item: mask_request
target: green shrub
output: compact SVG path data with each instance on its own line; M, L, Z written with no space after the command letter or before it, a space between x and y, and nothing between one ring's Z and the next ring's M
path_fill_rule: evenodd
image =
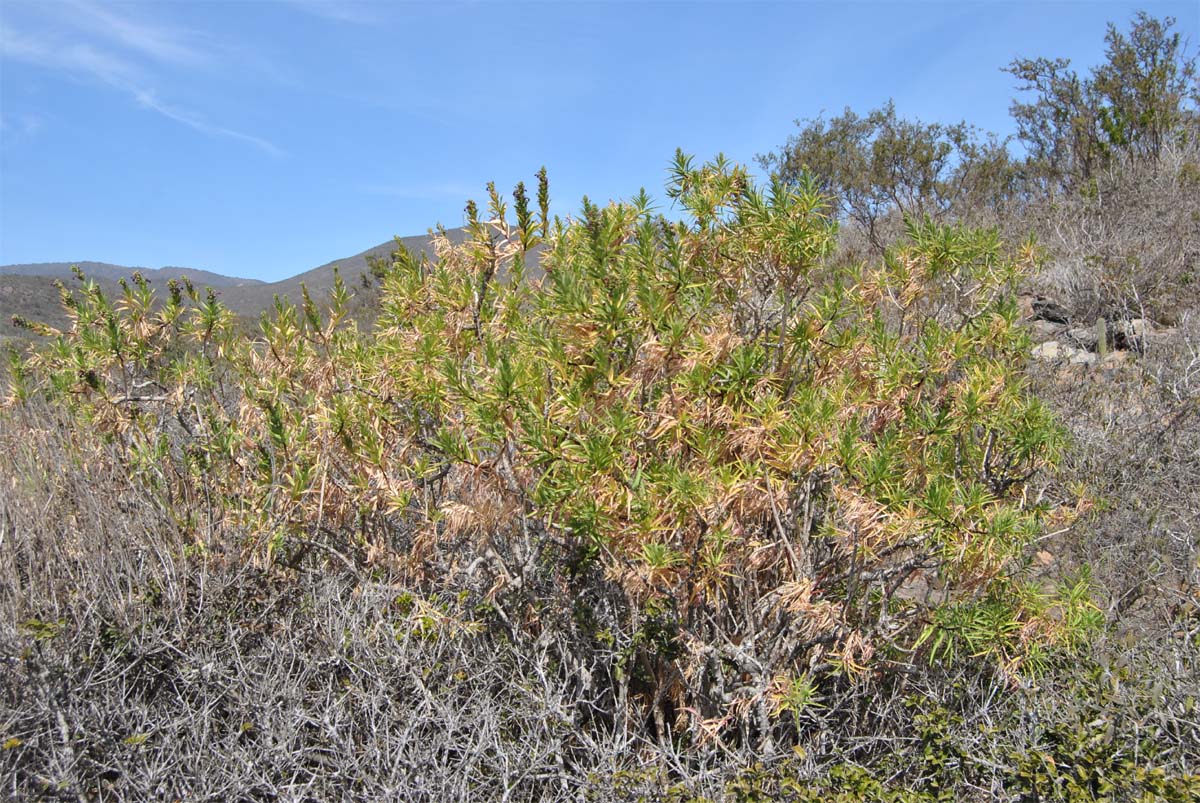
M466 243L438 238L435 263L400 253L377 270L382 304L373 330L364 333L346 316L347 292L339 282L324 315L306 292L299 308L281 300L252 340L237 335L232 316L212 297L173 287L163 304L139 278L112 301L92 285L64 297L74 325L31 359L16 395L45 394L74 410L80 423L120 446L129 470L145 478L205 550L239 548L247 560L293 566L315 553L355 572L398 571L430 587L477 590L499 628L540 639L582 683L608 688L614 721L707 739L767 740L803 726L805 704L819 701L822 678L911 668L915 662L985 656L1011 675L1043 667L1059 651L1077 647L1096 619L1084 592L1048 593L1022 580L1025 548L1042 533L1046 510L1024 494L1028 480L1059 456L1063 436L1022 375L1029 340L1019 324L1014 288L1031 266L1032 248L1006 249L994 233L911 223L907 240L875 264L848 266L829 261L837 226L826 200L809 180L755 187L744 169L719 159L701 166L679 154L668 193L686 218L674 223L654 214L648 196L599 208L585 199L579 219L550 221L544 183L535 215L522 187L515 194L516 227L493 187L485 219L471 202Z

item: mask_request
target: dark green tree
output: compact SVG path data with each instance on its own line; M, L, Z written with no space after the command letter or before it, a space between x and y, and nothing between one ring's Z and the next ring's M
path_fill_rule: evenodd
M1106 60L1084 77L1071 68L1068 59L1029 58L1015 59L1005 70L1021 80L1020 91L1034 93L1029 102L1014 101L1011 108L1020 140L1027 150L1028 177L1049 189L1073 189L1088 186L1097 172L1121 154L1135 159L1157 159L1166 145L1179 137L1195 136L1198 92L1195 57L1187 55L1180 34L1170 32L1176 21L1169 17L1159 20L1139 11L1126 36L1110 23L1106 37Z
M758 157L761 166L776 172L788 183L796 183L804 172L810 174L839 207L841 217L861 227L872 245L881 250L901 228L884 224L926 216L939 221L966 219L972 210L998 203L1010 191L1010 162L1004 143L964 122L948 125L901 118L891 102L862 116L847 107L843 114L827 121L822 118L797 120L800 130L777 152Z

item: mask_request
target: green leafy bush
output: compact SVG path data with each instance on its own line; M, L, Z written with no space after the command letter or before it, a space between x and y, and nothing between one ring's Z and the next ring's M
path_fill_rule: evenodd
M613 723L703 740L767 741L800 728L829 676L910 671L920 662L985 656L1011 676L1044 668L1056 653L1076 647L1098 621L1084 591L1048 592L1023 580L1025 549L1041 534L1049 511L1026 495L1027 483L1062 450L1062 433L1022 377L1029 339L1018 323L1015 286L1031 267L1032 248L1006 249L995 234L910 222L907 241L874 264L848 266L831 260L837 221L812 180L755 185L744 169L719 159L701 166L679 153L668 192L685 219L674 223L655 213L647 195L602 207L585 200L578 219L551 220L544 178L535 211L522 186L514 194L516 226L493 186L486 214L468 204L468 238L459 246L440 236L433 262L400 252L377 272L382 307L367 333L346 317L347 293L339 282L324 314L306 293L299 308L281 300L254 338L242 337L217 299L173 286L163 304L139 278L112 301L91 284L64 298L74 324L18 373L17 398L46 395L75 411L79 423L119 446L129 469L143 477L205 552L239 550L245 560L291 567L316 554L351 572L396 572L425 587L475 591L486 615L513 638L535 637L579 683L605 691Z

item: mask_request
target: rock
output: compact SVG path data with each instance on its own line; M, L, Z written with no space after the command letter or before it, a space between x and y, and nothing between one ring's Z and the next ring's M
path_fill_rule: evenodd
M1154 331L1154 327L1152 323L1149 319L1141 318L1135 318L1126 322L1125 329L1127 335L1139 338L1146 336Z
M1101 360L1101 365L1105 367L1114 367L1128 363L1130 359L1130 352L1122 350L1112 351L1105 355Z
M1057 341L1052 340L1040 344L1032 349L1032 356L1036 359L1047 361L1055 361L1063 358L1065 354L1063 346Z
M1033 300L1031 305L1033 317L1038 320L1041 320L1064 324L1069 323L1069 317L1067 309L1062 305L1040 296Z
M1051 340L1037 345L1032 349L1031 356L1035 359L1048 362L1058 362L1065 361L1074 366L1083 365L1090 366L1096 364L1099 360L1099 356L1093 352L1067 345L1055 340Z
M1098 332L1096 327L1077 327L1068 330L1068 337L1080 347L1089 351L1095 351L1099 342Z
M1035 339L1042 341L1055 339L1064 329L1064 325L1042 320L1034 320L1030 326Z
M1074 350L1074 353L1070 355L1069 359L1070 365L1094 365L1098 360L1098 355L1089 351L1081 350Z
M1114 323L1113 341L1117 347L1143 353L1148 344L1171 339L1177 330L1173 328L1158 328L1151 319L1144 318L1135 318Z

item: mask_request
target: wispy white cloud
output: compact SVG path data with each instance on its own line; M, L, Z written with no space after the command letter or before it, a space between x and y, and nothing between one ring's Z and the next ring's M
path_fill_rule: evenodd
M0 57L49 69L89 76L111 86L124 88L135 82L140 76L141 71L131 63L113 54L98 50L89 44L76 42L63 42L51 37L41 37L15 32L10 27L0 28Z
M197 38L183 31L121 15L82 0L70 0L57 7L69 12L53 16L58 26L32 34L28 29L17 33L10 25L0 26L0 59L8 59L94 81L125 94L140 107L207 135L236 140L253 146L274 157L284 156L284 152L269 140L211 121L199 112L163 100L156 88L154 64L177 68L198 68L213 61L211 54L188 40Z
M144 108L154 111L167 118L206 134L238 140L252 145L275 157L281 157L285 155L281 149L272 143L262 138L236 130L211 123L191 111L171 106L159 100L153 92L148 90L134 90L134 96L138 104Z
M109 9L84 0L64 0L61 7L68 12L60 17L65 22L85 32L162 63L182 65L201 65L210 61L210 55L199 46L187 40L198 38L184 30L152 23L114 13Z

